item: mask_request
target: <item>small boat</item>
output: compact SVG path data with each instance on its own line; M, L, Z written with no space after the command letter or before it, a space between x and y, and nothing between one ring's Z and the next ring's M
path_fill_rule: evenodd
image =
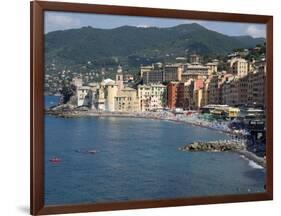
M91 154L94 154L98 151L94 150L88 150L87 152Z
M94 154L98 152L95 150L76 150L74 151L78 153L89 154Z
M53 163L60 163L62 160L61 159L57 157L54 157L49 160L49 161Z

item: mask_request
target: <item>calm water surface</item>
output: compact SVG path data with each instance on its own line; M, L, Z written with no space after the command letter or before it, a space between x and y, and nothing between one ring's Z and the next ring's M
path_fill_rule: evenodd
M108 117L104 118L92 117L67 119L45 116L45 201L46 205L59 204L92 203L134 200L161 199L197 196L207 196L227 194L262 192L265 183L265 170L252 166L250 162L233 153L181 152L178 148L195 140L207 140L228 139L229 137L222 133L204 128L196 127L186 124L155 120ZM46 107L57 103L58 97L46 97ZM48 160L55 156L62 158L62 163L54 164ZM98 151L95 155L87 154L82 152L94 149Z

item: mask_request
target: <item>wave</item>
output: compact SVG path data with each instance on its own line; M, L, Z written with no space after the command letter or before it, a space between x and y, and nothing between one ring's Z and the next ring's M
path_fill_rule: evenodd
M253 161L249 160L249 164L248 162L249 166L250 166L255 169L265 169L260 165L258 164Z
M249 159L243 155L240 155L240 157L248 161L248 165L253 168L256 169L263 169L265 168L255 162Z

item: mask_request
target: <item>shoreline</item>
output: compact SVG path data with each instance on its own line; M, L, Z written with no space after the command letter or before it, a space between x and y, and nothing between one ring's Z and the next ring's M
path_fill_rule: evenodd
M135 118L146 119L155 120L168 121L182 123L186 123L191 125L205 128L218 131L224 133L231 135L238 135L238 133L230 130L224 130L220 128L215 128L210 125L206 125L210 122L204 121L206 120L199 122L192 122L192 120L188 121L182 119L174 118L174 116L166 117L162 117L156 116L157 112L138 112L134 113L120 112L107 112L85 111L73 111L61 112L53 111L47 110L49 111L45 111L45 115L50 115L59 117L64 118L70 118L91 117L108 117L129 118Z
M233 152L239 154L241 156L243 156L250 161L252 161L263 168L264 169L266 169L266 159L258 156L254 154L254 153L247 150L233 150Z
M161 116L156 112L128 113L122 112L107 112L85 111L67 111L67 112L47 110L46 112L45 110L45 115L50 115L59 117L64 118L69 118L92 117L107 117L130 118L135 118L155 120L166 121L181 123L188 124L192 126L195 126L209 129L224 133L228 135L239 135L238 133L231 130L224 130L221 128L216 128L211 126L205 119L204 121L200 122L195 122L191 120L187 120L188 116L185 120L176 118L175 116ZM243 156L250 161L252 161L258 165L264 168L266 168L266 161L265 159L258 156L254 153L247 150L233 150L232 152L239 154L239 155ZM205 121L205 125L203 122Z

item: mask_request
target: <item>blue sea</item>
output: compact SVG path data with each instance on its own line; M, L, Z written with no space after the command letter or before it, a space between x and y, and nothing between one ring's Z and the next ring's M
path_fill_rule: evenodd
M93 203L102 203L106 202L163 199L234 194L240 194L264 192L265 176L265 170L237 154L228 152L183 152L178 150L179 147L196 140L206 140L229 139L228 135L212 130L181 123L157 120L110 117L88 117L68 119L45 115L45 205ZM45 100L45 108L58 103L59 97L47 96ZM54 157L58 157L62 160L59 164L48 161ZM96 154L88 154L88 150L97 150Z

